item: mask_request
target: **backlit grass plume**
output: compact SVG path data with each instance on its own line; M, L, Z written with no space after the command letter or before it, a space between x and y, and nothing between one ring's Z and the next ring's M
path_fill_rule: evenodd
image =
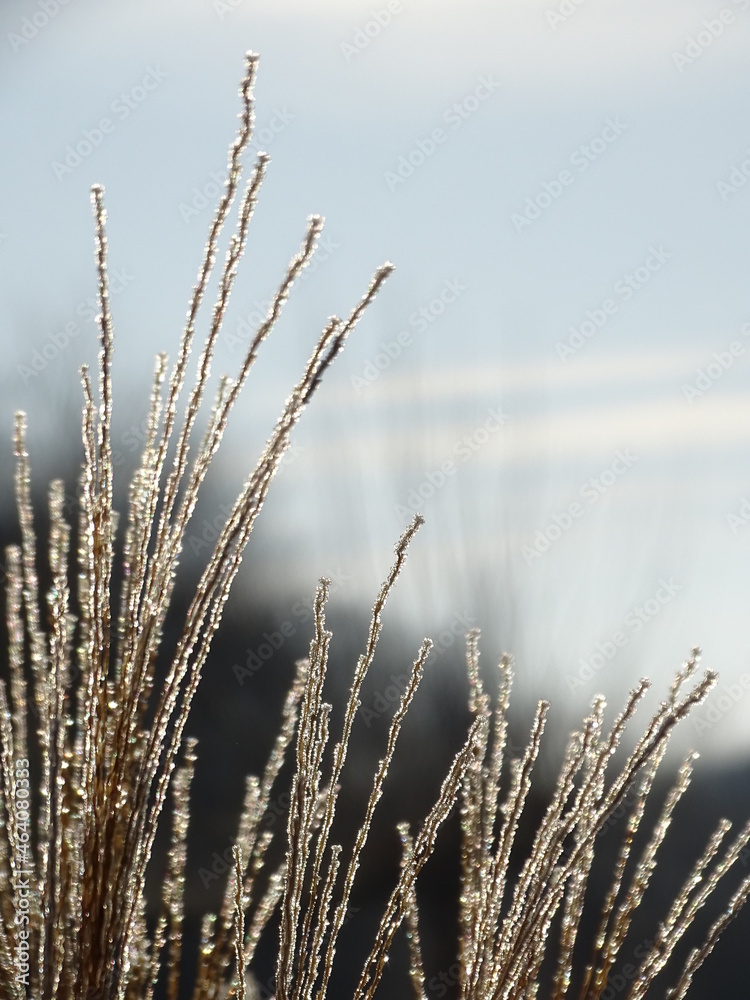
M197 745L182 734L247 541L302 411L392 268L382 265L346 319L329 319L261 455L247 478L196 586L173 651L164 653L163 635L187 528L235 401L297 278L313 256L323 220L313 217L234 378L220 378L200 447L190 446L208 391L213 355L269 158L259 153L244 188L193 384L184 403L196 322L215 262L219 237L241 184L242 160L252 132L256 56L248 55L238 134L230 150L226 186L213 219L175 363L157 357L144 447L122 524L113 509L112 384L113 325L109 307L104 192L93 188L100 333L98 385L83 368L83 458L77 531L67 522L63 482L53 481L49 492L48 591L41 595L24 414L15 417L16 497L21 543L7 550L8 679L0 684L0 996L9 1000L148 1000L158 986L170 1000L187 994L181 981L188 805ZM608 767L647 684L642 682L608 731L601 698L569 744L556 789L519 876L511 878L510 859L549 707L540 704L525 754L511 763L509 782L502 781L511 665L501 661L499 702L494 710L479 678L477 635L467 645L473 725L420 829L401 828L404 859L352 997L371 998L379 986L394 937L405 923L415 996L426 997L415 886L442 824L460 798L463 832L459 954L461 999L600 998L648 882L674 806L690 780L687 762L632 876L626 866L654 776L673 728L709 692L714 676L692 681L696 660L691 659L620 771L609 777ZM397 544L395 561L376 599L365 649L356 664L341 730L333 739L324 689L331 636L324 621L330 583L324 579L317 590L309 658L301 662L284 707L276 741L263 774L248 777L230 876L220 909L203 920L193 1000L252 995L255 950L272 917L279 917L276 1000L322 1000L328 993L339 937L402 723L420 682L432 644L425 639L390 726L355 841L348 848L331 840L359 698L380 636L384 608L422 519L417 516ZM728 824L722 822L663 922L627 996L640 999L748 838L750 827L722 851ZM598 832L635 787L634 803L588 964L574 969L574 952ZM284 858L271 863L271 831L262 823L291 744L295 755ZM157 922L147 920L144 889L155 837L168 796L173 802L168 859ZM697 968L750 890L746 878L700 948L691 953L670 996L683 997ZM548 985L542 975L544 959L552 953L556 963ZM122 562L120 587L112 585L117 553Z

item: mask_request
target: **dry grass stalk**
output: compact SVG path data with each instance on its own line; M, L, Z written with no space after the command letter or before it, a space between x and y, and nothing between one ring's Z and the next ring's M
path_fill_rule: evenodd
M501 771L506 739L511 667L507 657L500 663L500 694L494 712L481 681L478 666L478 632L468 636L467 659L470 684L470 708L480 724L478 750L465 778L462 799L463 850L460 947L462 1000L516 1000L536 996L545 986L553 1000L578 996L580 1000L597 1000L603 992L656 865L656 855L669 827L675 806L688 787L694 754L686 761L626 886L624 879L631 850L657 770L675 725L703 700L717 679L710 671L681 693L696 671L698 649L675 678L669 696L649 722L645 732L616 776L607 778L607 771L637 706L650 684L641 680L609 731L604 731L604 699L596 698L581 732L571 735L554 793L514 886L509 885L510 860L542 735L547 707L541 702L523 758L512 760L508 793L501 793ZM721 843L731 825L723 819L659 929L656 939L625 993L627 1000L640 1000L669 959L700 909L750 841L750 822L719 857ZM632 787L637 789L587 967L576 972L573 961L597 836ZM670 997L684 996L696 971L750 892L750 877L742 880L727 909L711 928L704 945L692 952ZM545 957L556 960L552 984L540 975ZM552 933L555 915L561 915L559 941L555 944Z
M97 393L84 367L83 452L76 595L68 590L71 525L66 521L63 484L50 485L49 589L43 616L23 413L15 417L16 495L21 540L7 551L8 682L0 682L0 993L13 1000L151 1000L159 983L169 1000L180 997L189 791L195 762L195 742L182 739L187 717L243 551L301 412L392 268L384 264L346 320L329 319L255 467L246 479L195 590L175 650L166 654L166 678L155 691L155 669L186 531L231 410L299 274L312 258L323 220L313 217L234 379L221 377L201 445L192 456L190 443L209 385L212 360L268 159L260 153L242 195L206 337L179 430L178 415L199 312L216 258L219 237L240 187L243 155L252 134L256 56L250 54L241 90L240 130L230 150L226 186L213 219L174 367L167 379L167 356L157 357L144 451L132 484L122 539L123 582L115 621L112 599L118 520L113 504L112 425L113 327L108 294L106 218L101 187L93 188L99 304L100 346ZM511 678L510 661L501 662L499 697L494 711L480 679L477 634L468 644L469 695L474 722L421 829L414 836L402 826L403 864L354 993L355 1000L370 1000L380 983L394 936L406 922L415 995L424 1000L426 989L418 926L416 882L445 819L461 796L463 833L460 955L462 1000L516 1000L536 996L556 914L564 915L551 996L557 1000L571 996L574 954L597 833L636 782L639 786L588 965L579 976L581 1000L600 997L653 871L675 805L688 786L691 762L687 762L627 886L627 864L649 792L672 729L707 693L715 678L709 673L681 695L697 664L691 659L619 774L608 780L608 764L648 684L641 682L607 734L601 698L569 744L558 784L521 874L511 886L510 862L549 708L541 702L523 759L513 761L508 792L501 792ZM234 871L219 911L203 921L194 1000L254 996L251 967L260 937L275 912L280 913L276 1000L322 1000L327 996L340 935L387 772L431 647L425 639L393 719L354 844L348 851L331 840L352 728L382 627L382 613L422 519L417 516L396 546L396 559L374 605L366 647L356 666L339 740L330 748L330 705L322 700L331 638L324 621L330 581L319 583L309 660L300 662L283 711L279 734L262 777L249 777L234 852ZM750 825L721 852L728 825L722 822L671 908L628 996L641 998L749 838ZM291 741L296 753L284 862L268 872L270 834L261 824ZM170 788L173 801L171 840L160 913L153 928L146 919L144 885L158 825ZM692 951L670 997L682 998L716 939L750 892L746 878L700 948ZM26 721L37 720L32 741Z

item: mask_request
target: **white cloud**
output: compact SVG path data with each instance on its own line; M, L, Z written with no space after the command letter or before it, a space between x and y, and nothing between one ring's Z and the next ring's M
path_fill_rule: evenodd
M490 466L534 463L549 457L579 459L596 458L627 446L642 456L691 452L718 448L738 448L750 444L750 424L747 419L747 397L741 394L724 392L689 405L677 389L668 395L607 405L577 405L573 410L557 407L553 418L544 413L514 419L512 406L503 405L511 419L492 442L476 452L471 463ZM395 435L390 421L378 422L377 414L368 409L364 426L351 411L345 425L330 425L324 439L318 435L314 461L328 463L346 477L351 471L342 460L342 453L356 454L371 448L388 455L395 465L412 461L425 450L425 430L416 428ZM431 456L449 455L455 442L473 429L471 425L457 419L454 411L449 418L431 426L428 451ZM498 383L490 378L476 379L452 386L446 377L444 388L454 396L472 396L475 414L484 395L488 407L498 404ZM411 399L406 379L401 381L400 399ZM430 400L439 412L439 393ZM411 383L413 393L418 384Z

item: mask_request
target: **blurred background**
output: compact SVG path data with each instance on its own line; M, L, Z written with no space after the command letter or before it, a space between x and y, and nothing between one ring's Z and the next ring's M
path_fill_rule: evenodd
M227 642L214 657L215 682L196 708L205 740L234 718L238 759L217 748L204 794L229 803L247 766L242 727L273 732L274 684L310 641L309 608L319 575L334 578L331 616L341 641L332 682L345 692L374 595L390 564L393 545L417 509L426 517L388 612L391 641L372 681L372 707L410 663L424 634L433 637L437 650L409 737L416 751L402 777L407 797L437 758L448 762L463 733L461 648L467 627L481 626L484 664L514 654L520 741L539 697L553 700L552 745L556 748L599 690L616 706L641 675L655 678L654 704L694 644L721 676L718 691L675 739L677 751L700 750L705 810L750 812L750 719L747 598L750 591L750 301L746 284L750 254L749 0L503 0L499 2L228 0L5 0L0 11L0 103L4 154L0 160L0 403L3 537L16 537L10 490L12 411L27 409L35 487L62 475L72 496L80 457L80 363L97 361L91 185L106 187L116 354L115 443L121 503L144 436L154 354L174 354L236 128L244 52L260 52L255 135L246 161L265 149L271 161L217 352L213 375L235 372L313 212L327 219L319 250L288 304L237 407L196 516L184 562L198 568L209 554L217 511L234 500L329 314L348 314L383 260L397 267L303 418L252 540L228 611ZM722 950L729 989L732 947ZM208 824L204 850L221 840ZM211 294L197 332L208 328ZM433 774L422 813L440 782Z

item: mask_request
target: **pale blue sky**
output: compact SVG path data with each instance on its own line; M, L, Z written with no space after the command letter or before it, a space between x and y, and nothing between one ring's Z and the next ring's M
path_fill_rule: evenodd
M294 460L284 469L260 530L259 553L274 552L278 569L263 584L269 592L307 594L318 574L342 569L351 578L340 598L368 602L389 561L412 492L422 488L426 525L414 549L395 609L417 639L467 614L482 621L488 659L506 647L516 652L523 695L558 694L575 713L601 688L616 699L644 672L665 679L697 642L728 687L750 672L746 607L750 590L750 522L730 519L750 496L749 299L750 167L750 3L627 0L458 2L297 3L286 0L70 2L7 0L0 11L2 155L0 205L3 467L7 468L12 410L29 409L37 468L63 472L62 444L78 408L77 366L96 356L88 301L95 289L88 190L94 181L106 187L117 340L120 442L125 455L136 440L156 350L174 352L207 229L216 185L235 129L244 51L260 51L255 143L272 156L216 365L231 372L241 357L230 336L269 299L313 211L326 216L325 240L314 273L299 286L244 395L213 483L223 499L238 487L248 451L262 442L326 316L350 309L382 260L398 266L300 426ZM748 751L750 700L741 700L691 742L706 752ZM577 685L582 666L618 632L627 640L608 664ZM554 535L560 535L538 559L528 554L539 532ZM49 345L72 322L72 347L58 352ZM32 359L47 350L45 370L30 375ZM81 142L82 162L64 158ZM697 382L710 364L716 379Z

